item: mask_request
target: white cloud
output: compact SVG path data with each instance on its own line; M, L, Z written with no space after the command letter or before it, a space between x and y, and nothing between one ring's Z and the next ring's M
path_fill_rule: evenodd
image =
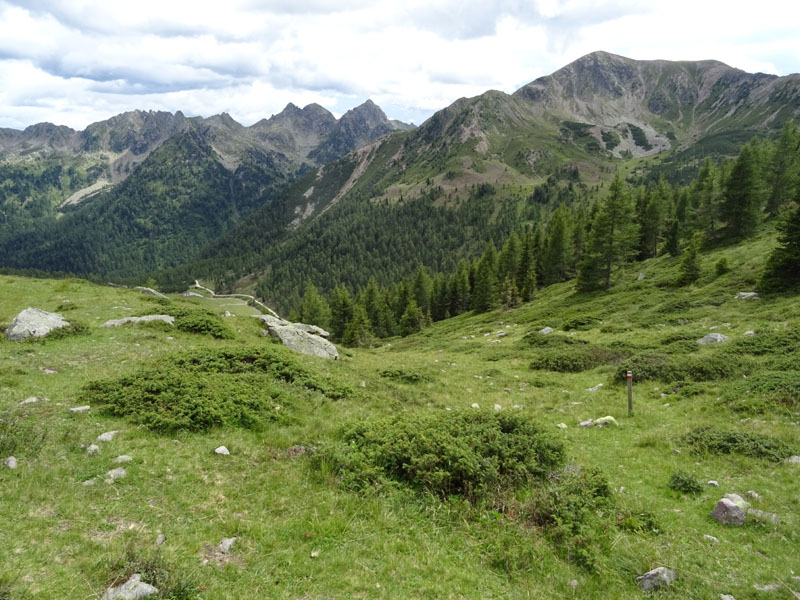
M371 96L392 117L418 121L462 96L475 95L492 88L510 92L531 80L551 72L586 53L601 49L639 59L689 60L714 58L746 70L783 74L800 70L800 5L773 0L758 3L675 0L671 3L624 0L499 0L490 3L459 0L408 0L403 3L386 0L229 0L222 9L219 2L142 0L130 4L95 0L0 0L0 126L22 127L42 119L81 128L93 121L133 108L170 110L206 116L224 111L246 125L278 111L290 101L300 105L315 101L339 113Z

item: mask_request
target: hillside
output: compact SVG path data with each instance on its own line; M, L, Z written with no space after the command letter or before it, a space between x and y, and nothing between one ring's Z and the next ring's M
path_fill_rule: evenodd
M572 597L630 598L640 594L635 578L655 567L669 567L678 576L667 595L712 600L724 593L740 598L763 596L754 586L775 586L769 597L789 598L796 594L797 466L783 461L800 453L797 296L736 300L738 292L752 290L775 239L769 227L750 240L703 254L697 284L675 288L679 259L662 257L640 263L607 293L577 294L572 281L548 287L517 310L461 315L375 349L344 349L336 362L290 354L261 336L251 308L203 298L151 299L127 289L95 286L79 280L39 280L0 276L0 324L30 305L61 312L79 326L72 334L39 342L0 342L0 458L17 457L17 469L0 468L1 517L0 593L9 599L95 597L137 572L162 591L156 598L250 598L255 590L275 598ZM741 527L719 524L708 516L725 493L740 493L756 510ZM150 325L100 329L106 319L159 312L193 316L180 328ZM484 439L494 439L506 474L497 478ZM619 375L630 367L634 374L632 417ZM711 332L726 334L728 342L701 347L696 340ZM609 415L619 424L584 428L578 423ZM108 470L123 467L126 475L107 484ZM238 315L227 319L201 314L202 308ZM731 270L718 276L713 265L726 258ZM529 442L516 451L506 446L520 435ZM90 411L72 414L67 409L86 404ZM235 537L232 547L222 551L220 541ZM108 443L96 437L117 430ZM213 453L224 444L230 456Z

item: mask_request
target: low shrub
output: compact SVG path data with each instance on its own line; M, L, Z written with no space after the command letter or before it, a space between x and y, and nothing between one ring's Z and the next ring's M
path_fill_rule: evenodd
M536 356L530 365L530 369L545 370L560 372L580 372L592 369L602 365L617 362L630 354L623 351L591 345L584 345L562 350L551 350L542 352Z
M667 370L670 359L669 355L657 353L642 353L631 357L625 360L621 363L614 376L614 381L625 382L627 379L627 371L633 371L634 382L645 381L662 379Z
M701 493L704 489L703 484L695 476L683 471L676 471L671 475L668 486L673 490L683 494L696 495Z
M130 578L134 574L141 575L141 581L157 588L159 593L152 598L171 600L196 600L200 598L200 588L192 577L180 573L159 554L155 553L136 552L129 549L124 555L108 564L109 580L106 586L119 586Z
M622 512L617 514L616 525L621 530L633 533L641 533L658 534L662 532L662 528L654 514L648 511L639 511L635 512Z
M37 456L48 436L48 430L35 419L26 418L9 408L0 412L0 459L13 455Z
M218 339L232 339L234 335L233 331L224 323L220 317L209 311L201 309L180 307L167 312L175 317L175 325L178 330L190 333L208 335Z
M729 354L744 354L757 356L768 355L786 355L800 352L800 329L788 329L775 332L766 332L740 338L726 344L725 352Z
M680 438L681 442L701 454L737 454L748 457L766 459L774 462L778 462L792 455L792 448L782 441L772 436L732 430L722 430L709 426L697 428L687 433Z
M357 423L344 430L341 441L323 446L315 459L320 467L323 462L332 466L344 485L352 489L363 489L372 485L382 486L400 484L441 497L459 494L473 502L526 484L533 478L542 478L563 463L564 453L563 444L538 425L517 414L471 411L463 413L440 415L403 415L377 421Z
M50 331L50 333L43 339L50 340L62 339L80 335L89 335L89 327L83 322L72 320L68 326L54 329Z
M726 389L723 399L730 408L738 412L750 414L761 414L778 409L787 410L792 414L800 413L800 371L783 371L781 372L768 372L759 374L738 382Z
M568 319L562 323L562 328L564 331L579 330L589 330L599 325L601 321L597 318L589 315L580 315L575 317Z
M434 381L430 375L418 370L394 368L387 368L380 372L381 377L399 381L406 383L415 384Z
M571 346L588 344L588 342L577 338L554 333L543 335L536 330L527 333L521 341L526 345L535 348L562 348L566 346L571 347Z
M729 263L726 257L721 257L715 264L715 272L717 276L721 276L727 273L731 270Z
M672 356L656 353L636 355L622 362L614 376L614 381L625 382L628 370L633 372L634 381L660 380L666 382L689 381L713 381L729 378L736 374L742 366L740 361L732 360L730 356L705 355L701 356Z

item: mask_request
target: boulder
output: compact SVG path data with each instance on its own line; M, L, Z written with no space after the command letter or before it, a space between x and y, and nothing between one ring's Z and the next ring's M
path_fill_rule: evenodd
M57 313L51 313L35 308L29 307L18 314L12 321L7 331L7 338L11 341L21 341L32 337L37 338L44 338L54 329L70 326L70 323L64 319L62 315Z
M747 504L742 498L735 494L726 494L725 498L720 499L714 508L711 513L711 517L722 524L729 525L741 526L745 523Z
M111 587L106 590L101 600L135 600L153 595L159 593L159 590L153 586L141 581L141 574L133 574L125 583L117 587Z
M217 447L214 452L218 455L226 455L224 456L230 455L230 453L228 449L223 445L224 446Z
M69 413L75 414L80 413L86 412L90 410L90 406L88 405L83 405L85 406L73 407L69 409Z
M223 538L218 547L220 552L225 553L229 553L237 539L235 536L231 538Z
M645 279L646 277L646 275L645 274L640 272L637 277L637 281L641 281Z
M106 432L98 436L96 440L103 442L111 442L117 433L119 433L119 430L111 430L113 431Z
M540 330L539 329L539 333L543 335L547 335L553 333L554 331L554 329L548 326Z
M125 478L127 474L126 469L119 467L109 471L105 474L106 476L106 481L110 483L118 479Z
M94 456L100 453L100 448L99 446L95 444L90 444L86 449L86 453L90 456Z
M636 580L642 591L648 591L660 589L669 586L675 580L676 576L673 571L665 567L658 567L636 578Z
M293 323L267 315L259 315L259 319L266 324L268 334L280 340L287 348L298 353L332 359L338 359L338 352L335 346L325 338L329 333L315 326L299 323Z
M697 343L702 345L714 343L722 343L728 341L729 337L719 333L710 333L705 336L697 341Z
M9 469L16 469L17 467L17 459L13 456L8 456L3 462L4 466L8 468Z
M161 321L173 327L175 318L169 315L145 315L147 316L135 317L128 317L110 320L102 324L101 327L115 327L130 323L136 323Z
M139 287L133 288L141 291L140 292L145 295L149 295L161 298L167 298L167 296L151 288L139 286Z
M787 464L800 464L800 456L797 455L793 455L785 459L784 462Z

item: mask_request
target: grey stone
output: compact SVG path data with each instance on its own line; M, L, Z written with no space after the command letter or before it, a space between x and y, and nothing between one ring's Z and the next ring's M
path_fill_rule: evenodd
M91 445L87 447L86 451L87 455L92 456L99 454L100 450L99 446L95 444L91 444Z
M338 359L338 352L335 346L325 338L329 333L315 326L299 323L292 323L267 315L260 315L258 318L267 325L268 334L278 339L289 349L299 353L331 359Z
M780 520L777 514L771 513L757 509L749 508L746 513L748 517L751 517L757 521L764 523L768 523L774 525L779 525Z
M779 590L781 587L781 585L777 583L770 584L753 584L753 586L757 591L766 592L771 592Z
M502 410L502 406L499 404L494 404L493 408L494 410L494 411L498 412Z
M736 299L745 300L758 300L759 296L757 292L739 292L736 297Z
M477 403L472 403L471 406L471 408L476 409L480 409L480 405Z
M139 290L143 295L149 295L161 298L167 298L167 296L151 288L139 286L133 289Z
M61 314L47 312L40 309L29 307L18 314L12 321L6 332L8 340L13 341L21 341L32 337L39 338L46 337L52 330L69 326L69 322L65 320Z
M719 543L719 539L713 536L706 534L703 536L704 540L708 541L714 544Z
M641 281L645 279L646 277L647 276L643 273L639 273L637 277L637 281Z
M114 463L119 464L130 462L133 460L131 456L127 455L123 455L116 457L113 461Z
M681 319L683 318L679 319L678 318L677 323L680 325L684 325L688 324L688 321L685 319Z
M146 315L139 317L128 317L110 320L102 324L101 327L115 327L130 323L143 323L159 321L167 324L173 327L175 318L169 315Z
M36 397L29 397L19 403L21 405L25 405L34 403L38 402L38 398Z
M231 538L223 538L218 547L221 553L228 553L231 549L237 539L235 536Z
M722 343L728 341L729 337L719 333L711 333L696 341L697 343L702 345L714 343Z
M230 311L226 310L222 315L222 316L227 318L228 317L232 317L234 316Z
M564 423L560 423L556 425L559 428L563 430L565 430L569 427Z
M601 383L593 387L585 389L587 390L585 391L591 392L595 392L599 390L604 385Z
M594 420L592 419L589 419L579 422L579 426L582 427L590 427L594 424Z
M746 495L754 500L759 500L761 497L756 491L752 490L747 490Z
M711 517L722 524L740 526L744 524L746 517L745 511L746 507L741 505L726 497L719 500L711 513Z
M719 487L719 483L715 480L709 480L707 483L707 485L714 487Z
M3 462L4 466L10 469L16 469L17 467L17 461L15 457L13 456L8 456Z
M85 405L85 406L74 407L69 409L69 412L74 414L77 413L81 413L86 412L90 410L90 406L89 405Z
M153 586L141 581L141 574L133 574L125 583L117 587L111 587L106 590L101 600L135 600L143 598L159 593L159 590Z
M676 576L673 571L665 567L658 567L636 578L636 580L642 591L649 591L667 587L675 580Z
M162 533L161 533L157 536L155 544L158 546L160 546L164 544L166 540L166 536Z
M548 326L540 330L539 333L544 335L548 335L554 332L554 329Z
M796 455L793 455L784 460L785 463L790 464L800 464L800 456Z
M720 600L735 600L735 597L731 595L727 594L721 594L720 596Z
M127 474L126 469L119 467L109 471L105 474L106 476L106 481L111 482L115 481L117 479L125 478Z
M593 424L597 427L604 427L608 425L612 425L619 426L616 420L614 417L609 415L595 420Z
M746 336L751 336L755 335L755 332L752 330L747 330L749 331L745 331L743 335Z
M103 442L111 442L116 434L119 433L119 430L114 430L112 431L106 432L102 434L97 437L97 440Z
M223 445L215 449L215 454L220 455L230 455L230 453L228 449Z
M203 295L196 292L191 291L187 291L183 293L182 294L183 297L195 297L204 298L204 296Z

